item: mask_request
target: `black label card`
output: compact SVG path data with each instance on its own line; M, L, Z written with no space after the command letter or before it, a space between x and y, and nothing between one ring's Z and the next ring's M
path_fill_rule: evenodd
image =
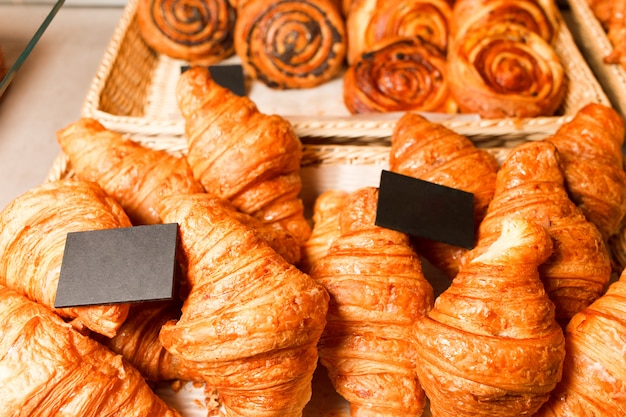
M242 97L247 95L246 82L243 67L240 65L235 64L229 65L223 64L225 65L214 65L207 67L214 81L219 85L230 90L235 94ZM190 66L181 66L181 73L190 68Z
M178 234L178 224L166 224L68 233L67 237L54 307L58 308L93 305L162 300L172 299L174 295L174 284L177 270L176 257Z
M381 176L376 222L379 226L403 232L415 237L421 237L471 249L474 244L474 197L471 193L421 180L389 171L383 170Z

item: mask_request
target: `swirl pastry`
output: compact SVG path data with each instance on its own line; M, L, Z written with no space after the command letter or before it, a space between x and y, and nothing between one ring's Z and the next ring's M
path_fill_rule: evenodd
M162 200L159 212L166 223L179 223L183 265L190 290L183 304L181 317L162 326L160 333L160 342L171 354L202 366L202 376L208 385L216 388L229 416L301 417L304 406L310 399L312 377L318 361L317 343L325 325L329 294L306 274L287 262L261 239L255 231L236 221L217 205L208 205L202 196L168 196Z
M13 200L0 214L0 284L9 287L33 300L53 309L64 252L67 233L72 232L107 229L132 226L130 221L120 205L103 191L96 183L77 180L59 180L35 187ZM93 331L110 337L115 335L127 316L129 308L128 304L107 305L54 309L58 314L68 319L72 319L77 328L85 327Z
M193 67L181 74L176 90L176 98L185 123L185 133L188 145L187 159L195 176L208 192L230 201L237 209L284 230L291 234L300 245L310 236L310 226L304 216L304 207L298 196L302 186L300 175L300 162L302 155L302 145L289 122L280 116L262 114L249 98L238 96L214 82L207 68Z
M447 72L445 55L436 47L415 36L414 38L395 38L382 41L375 45L371 51L363 54L345 71L343 82L343 99L346 106L352 114L362 113L414 111L456 113L457 107L450 93L449 86L450 81Z
M545 139L557 146L562 162L562 167L569 196L580 208L588 219L597 226L605 240L618 232L623 219L626 214L626 173L623 168L624 158L622 151L625 131L624 120L613 108L598 103L590 103L579 110L571 121L562 125L556 133Z
M3 416L25 417L30 416L50 417L57 416L91 416L110 417L122 415L140 417L181 417L179 413L169 407L152 391L138 371L131 366L120 356L113 353L89 337L82 335L50 310L5 287L0 285L0 375L0 402Z
M439 124L431 122L416 113L406 113L397 122L392 133L389 163L391 171L449 187L472 193L474 197L474 222L476 229L484 217L494 194L498 164L495 158L483 149L478 149L469 139ZM456 275L460 261L467 249L439 242L420 239L417 242L419 253L444 272L451 279Z
M173 58L184 60L197 65L208 65L218 62L234 53L233 34L236 18L236 11L229 0L138 0L136 16L140 34L146 43L157 52Z
M478 236L479 241L492 242L499 236L504 220L515 215L537 222L545 226L554 243L554 253L539 268L546 291L555 305L557 319L564 324L576 313L590 304L604 292L611 275L610 257L601 235L595 225L587 220L581 210L571 201L565 188L557 151L553 144L543 141L520 144L510 152L497 174L495 192L485 217L479 227ZM474 250L473 255L477 254L479 250Z
M454 3L451 21L452 38L456 39L461 38L471 29L483 26L488 26L494 23L501 23L505 22L522 25L540 36L548 43L552 43L556 36L558 25L557 15L552 0L543 1L537 0L458 0Z
M328 370L329 376L335 388L350 404L351 417L375 416L421 416L425 403L425 397L416 375L413 362L416 347L412 340L412 329L415 321L432 307L433 289L424 277L418 255L411 249L408 236L402 233L376 226L375 221L378 190L374 188L362 188L349 195L340 215L340 236L333 241L326 255L313 265L311 276L326 288L331 297L327 318L328 322L319 343L320 361Z
M481 248L481 255L462 267L449 288L438 297L432 310L416 322L415 334L420 347L417 351L417 373L430 401L430 407L434 416L459 417L492 416L507 417L530 416L545 402L561 377L565 353L563 332L555 319L554 307L544 290L538 271L538 266L551 255L552 241L543 227L520 217L504 219L500 236L489 244L479 242L476 248Z
M448 76L450 90L461 111L465 113L476 113L485 118L528 117L550 116L554 114L563 101L566 91L566 79L563 65L554 50L544 39L524 26L507 23L495 23L473 29L452 43L448 57Z
M397 37L419 37L437 47L445 54L447 50L448 40L450 31L449 27L452 16L452 9L446 0L398 0L394 1L372 0L360 0L354 2L346 21L346 25L348 36L348 63L352 64L364 53L371 51L374 45L380 41Z
M626 273L622 272L619 280L611 285L605 294L588 307L574 316L568 325L565 332L566 352L562 381L557 385L549 400L534 417L604 416L622 416L626 407L626 398L624 394L626 387L626 364L624 350L626 343L626 324L624 312L626 308Z
M281 0L277 1L263 0L249 0L243 7L239 7L237 20L234 31L234 39L235 51L241 60L245 72L252 78L260 81L272 88L283 89L315 87L336 77L343 68L346 51L345 23L339 7L334 0Z

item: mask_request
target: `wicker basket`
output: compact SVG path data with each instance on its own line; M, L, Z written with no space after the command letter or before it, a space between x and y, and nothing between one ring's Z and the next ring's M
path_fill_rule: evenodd
M109 129L149 136L182 135L184 126L175 102L174 89L183 62L156 53L141 39L136 18L137 0L130 0L122 15L90 88L82 109L82 115L99 119ZM337 79L317 88L285 91L270 90L259 83L253 83L250 95L262 111L280 114L290 120L299 136L310 143L386 142L398 117L398 113L350 116L342 102L341 80ZM580 53L568 28L559 15L561 23L554 48L565 65L567 78L575 81L568 84L568 92L557 116L520 119L481 120L474 115L430 115L432 119L469 137L482 147L513 146L522 140L545 137L571 118L581 107L590 102L610 104L609 100ZM303 107L302 103L308 103L301 114L292 114L294 108ZM283 103L279 108L265 107L264 103Z
M595 17L586 0L569 0L573 22L577 25L579 32L577 38L579 44L582 52L603 88L614 107L626 118L626 71L621 65L610 65L603 62L604 58L612 51L613 47L608 38L606 33L599 20Z

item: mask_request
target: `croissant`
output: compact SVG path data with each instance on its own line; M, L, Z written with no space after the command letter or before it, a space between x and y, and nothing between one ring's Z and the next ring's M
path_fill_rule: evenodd
M374 44L395 37L410 38L418 37L424 41L435 46L445 55L448 43L450 22L452 18L452 10L447 0L399 0L395 1L371 0L355 0L349 10L346 20L346 27L348 35L348 46L347 61L350 65L354 64L362 54L372 51Z
M624 139L624 121L615 110L602 104L590 103L578 111L571 121L561 126L555 134L546 139L556 146L562 159L565 183L571 199L579 206L588 219L596 225L606 239L618 232L622 220L626 214L626 173L623 168L624 159L622 153L622 147Z
M268 115L261 113L250 99L238 96L214 83L207 68L194 67L181 74L176 90L176 98L181 112L185 120L185 133L188 144L187 159L195 176L203 185L207 191L232 202L237 209L282 228L291 234L301 244L310 236L310 226L304 217L303 204L298 195L302 187L300 175L300 162L302 155L302 144L288 121L277 115Z
M319 195L316 199L314 204L312 217L313 225L312 232L309 238L304 244L302 248L302 258L298 267L304 272L309 273L313 265L322 257L326 254L334 239L340 235L339 216L345 202L349 194L347 191L339 190L327 190Z
M595 225L587 220L581 210L570 200L565 188L557 151L554 145L546 141L524 143L511 150L497 174L496 190L485 217L479 227L478 239L487 242L493 242L500 233L503 220L514 215L521 216L544 225L554 241L554 252L539 269L547 293L555 304L557 321L566 322L576 313L598 298L605 290L611 274L611 266L609 254L601 235Z
M474 194L474 222L476 229L484 217L495 190L498 161L484 149L479 149L467 138L440 124L431 122L416 113L406 113L397 121L392 133L389 166L391 171ZM460 260L467 249L439 242L420 239L417 243L419 248L418 252L451 278L457 274Z
M507 22L494 22L488 25L474 28L452 42L447 55L449 88L462 113L475 113L486 119L513 117L526 118L530 117L551 116L555 114L565 97L567 82L563 65L553 47L540 36L527 27Z
M559 24L557 19L556 8L552 0L543 1L537 0L456 0L452 9L451 26L452 38L462 38L472 28L489 25L496 22L508 22L524 26L541 37L548 43L552 43L556 36Z
M449 288L438 297L432 310L415 323L415 336L418 342L416 367L418 376L429 399L433 415L458 417L484 415L501 417L531 415L545 402L561 377L565 353L563 332L555 320L554 307L544 290L537 268L550 256L553 247L549 234L538 224L516 216L503 220L501 236L489 246L479 240L477 247L481 249L481 253L463 266Z
M136 13L137 19L137 25L141 38L156 52L173 58L187 61L196 65L208 65L216 63L234 54L233 34L236 18L236 10L229 0L214 0L201 2L190 0L179 1L161 0L138 0Z
M614 416L623 415L626 408L626 400L623 394L626 381L626 372L624 348L626 344L626 323L623 318L626 307L626 276L623 271L618 281L612 284L604 295L572 318L566 329L565 336L566 355L564 364L562 381L557 385L549 400L534 417L584 416Z
M319 343L320 362L327 368L330 379L338 393L349 402L351 416L421 416L425 405L425 397L418 380L413 363L416 347L412 341L412 325L432 307L433 290L423 274L419 257L412 249L407 235L374 225L379 190L375 188L362 188L352 193L348 198L340 215L341 234L333 242L327 254L313 265L311 276L326 288L331 297L326 326Z
M152 392L141 375L120 356L113 353L95 341L81 334L46 307L30 300L5 286L0 285L0 398L3 416L96 416L100 417L125 415L153 417L158 416L170 417L181 416L178 412L170 408Z
M440 49L418 37L395 37L382 40L372 45L367 52L355 58L353 64L347 68L343 78L343 100L346 107L352 114L365 113L403 111L415 111L453 113L457 112L457 106L450 93L445 54Z
M66 234L72 232L127 227L131 226L130 221L120 205L110 197L95 183L68 179L43 184L29 190L15 199L0 212L0 284L9 287L33 300L53 309L65 246ZM128 304L119 304L55 309L58 314L68 319L74 319L74 324L79 328L85 327L98 333L113 337L128 315Z
M163 199L159 212L165 222L178 222L180 229L180 241L189 288L189 293L183 305L180 320L168 322L162 326L159 337L162 344L171 354L191 363L201 364L204 382L217 389L228 416L300 416L311 395L311 380L318 360L317 343L326 322L328 294L308 276L287 262L264 242L254 230L239 223L218 207L207 204L193 196L171 196Z
M343 67L346 50L346 37L344 20L340 7L335 0L285 0L278 2L266 0L250 0L238 7L238 15L234 30L234 47L246 74L272 88L278 89L307 88L318 86L338 76Z
M174 193L196 193L203 192L204 188L195 178L185 158L175 156L165 151L151 149L126 138L120 133L108 129L95 119L81 118L56 132L58 143L63 151L69 158L73 170L78 179L96 182L110 195L120 203L134 224L156 224L161 222L157 214L156 203L166 195Z

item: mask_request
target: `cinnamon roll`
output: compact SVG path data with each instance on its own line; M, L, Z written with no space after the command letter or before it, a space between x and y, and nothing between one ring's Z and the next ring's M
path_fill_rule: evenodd
M241 60L246 74L252 78L262 82L271 88L282 89L315 87L337 76L343 67L346 50L345 24L342 13L335 0L282 0L278 1L260 0L248 0L238 11L238 16L234 31L234 39L235 51Z
M372 51L364 54L348 68L344 76L343 97L345 105L352 114L363 113L403 111L419 111L456 113L457 107L449 93L445 54L436 47L418 37L413 38L395 38L382 41L375 45Z
M503 22L475 28L453 43L448 56L447 65L450 89L462 113L476 113L485 118L525 117L552 116L563 102L566 91L566 79L564 67L554 49L540 36L524 26Z
M178 59L185 60L198 65L208 65L218 62L234 53L232 34L236 18L236 13L235 9L228 0L139 0L137 7L137 21L139 30L142 37L149 46L157 52Z

